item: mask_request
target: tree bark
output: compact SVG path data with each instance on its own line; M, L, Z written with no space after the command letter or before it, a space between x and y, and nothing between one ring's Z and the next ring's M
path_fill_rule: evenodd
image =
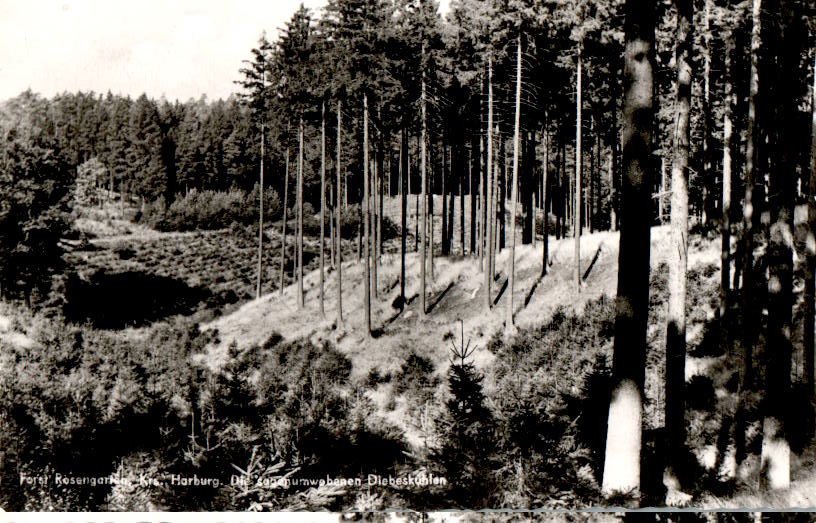
M487 165L486 218L485 224L487 235L486 250L485 291L486 307L488 311L492 309L492 282L493 278L492 267L492 262L494 245L493 222L494 209L493 194L493 121L493 98L492 75L492 55L488 56L488 113L487 128L488 128L486 161Z
M326 189L325 184L325 100L321 107L321 187L320 218L320 238L319 255L320 259L319 266L319 280L320 284L319 293L320 310L321 318L325 319L324 300L324 248L325 226L325 207L326 203L325 194Z
M580 251L581 229L581 184L582 148L582 43L579 43L577 51L576 123L576 146L574 195L575 199L573 215L574 231L574 279L576 291L580 292L581 286Z
M730 289L730 282L731 274L730 267L731 261L730 244L731 238L730 233L731 193L732 163L731 151L732 129L731 113L733 100L728 51L725 59L726 69L726 78L724 99L723 132L723 163L722 176L723 184L722 188L721 253L721 277L719 314L720 328L720 345L725 352L730 351L728 301Z
M404 127L400 133L399 164L399 171L401 219L400 265L400 306L403 311L405 307L405 260L407 233L407 166L407 154L408 142Z
M767 257L769 262L767 334L763 436L761 456L762 484L771 489L787 489L790 485L790 440L794 430L788 407L791 401L791 383L793 279L795 186L797 182L796 164L798 131L793 124L798 114L797 91L792 80L798 73L801 49L797 46L805 39L800 24L800 11L793 1L783 0L778 3L778 12L772 13L779 22L778 32L769 35L774 41L767 46L777 54L774 70L777 103L773 128L775 146L772 151L775 162L770 178L769 206L770 210L770 225Z
M341 153L342 149L341 142L341 129L342 125L341 114L341 103L338 99L337 106L337 163L336 168L337 184L336 227L337 247L336 254L337 258L336 262L337 270L337 320L338 328L342 328L344 324L342 304L342 222L341 197L343 193L341 184L342 180L341 175Z
M808 206L808 234L806 244L806 274L805 281L803 355L804 367L803 371L806 390L811 399L816 399L816 384L814 378L814 336L814 314L816 314L816 63L814 63L812 96L811 101L812 124L811 133L811 149Z
M653 84L655 27L654 4L648 0L627 0L625 6L624 95L623 120L623 177L620 211L621 226L612 377L612 388L607 430L602 492L607 496L617 492L628 492L640 498L640 463L643 391L645 372L645 356L649 295L651 159L652 124L654 117Z
M515 113L514 146L513 157L513 177L511 191L511 213L510 217L511 223L511 249L509 258L508 277L509 281L508 286L508 291L507 310L505 324L506 331L512 332L514 321L513 298L515 278L515 257L516 235L516 218L518 194L518 163L519 149L520 119L521 73L521 37L519 36L517 42L517 63Z
M286 230L288 201L288 187L289 165L289 148L287 144L286 152L284 186L284 200L282 221L281 244L280 269L280 278L279 291L282 296L284 287L285 264L286 254Z
M675 58L677 69L672 159L671 194L671 242L669 264L667 321L666 334L666 384L665 425L668 461L663 480L670 497L675 490L679 490L682 478L678 477L678 468L685 442L684 401L686 342L686 315L688 232L688 195L689 127L692 70L693 12L693 0L675 0L677 19Z
M259 192L259 234L257 279L256 290L256 300L261 297L263 251L263 204L264 166L264 125L262 122L261 127L261 149Z
M754 189L758 179L757 172L759 141L759 129L757 115L759 92L758 55L761 43L761 0L753 0L752 9L751 58L748 110L745 179L745 191L743 207L742 266L742 301L743 327L742 332L743 360L741 382L741 390L747 391L753 379L753 353L752 348L757 336L756 326L757 308L753 298L754 274L753 268L754 238L754 226L756 219L754 211Z
M427 130L426 129L426 96L425 73L424 68L422 74L421 97L421 135L420 158L421 194L421 230L420 234L421 250L420 277L420 317L424 319L426 314L426 251L427 239L426 235L427 227L427 190L426 155ZM423 57L424 55L424 45L423 47Z
M302 309L305 305L303 282L303 152L304 130L303 120L301 116L299 124L299 139L298 154L297 177L297 267L298 292L297 297L298 305L298 309Z
M364 269L364 318L367 336L371 336L371 291L370 268L370 239L369 220L370 216L369 173L368 140L369 142L368 127L368 108L367 95L364 94L363 99L363 198L362 206L363 220L363 232L364 236L363 245Z
M548 225L548 205L550 197L550 192L548 188L549 152L549 137L546 126L546 115L543 133L544 139L544 155L542 167L542 171L541 205L543 213L542 234L542 269L541 276L547 275L548 257L548 238L549 234Z

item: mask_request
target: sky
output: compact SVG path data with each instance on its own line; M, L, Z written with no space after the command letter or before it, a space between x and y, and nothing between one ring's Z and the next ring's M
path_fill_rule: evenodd
M0 100L6 100L29 88L47 98L61 92L90 91L138 96L144 92L152 98L184 101L206 95L208 99L226 98L238 88L232 81L239 79L239 71L264 30L273 41L301 3L316 12L326 4L324 0L0 0Z

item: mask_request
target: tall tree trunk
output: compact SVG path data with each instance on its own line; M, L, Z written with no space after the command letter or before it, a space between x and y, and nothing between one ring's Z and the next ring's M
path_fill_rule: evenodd
M549 152L549 137L546 125L546 114L545 117L545 123L543 132L544 138L544 155L542 169L542 185L541 204L543 212L542 235L542 269L541 276L547 275L548 257L549 259L548 250L548 238L549 234L548 225L548 205L550 197L550 192L548 188Z
M807 393L812 400L816 399L816 380L814 380L814 338L814 316L816 312L816 63L814 63L811 105L812 118L810 171L808 207L808 235L806 245L807 250L804 307L804 333L803 340L804 380Z
M710 141L711 118L710 109L710 81L711 59L710 8L709 0L703 0L704 4L703 39L703 60L704 64L702 109L703 113L703 129L702 146L703 150L702 189L703 202L702 200L703 225L707 226L711 220L715 199L712 194L715 183L712 167Z
M801 13L797 5L788 0L781 0L774 15L779 21L779 29L770 37L777 40L768 46L777 53L774 83L778 90L774 130L776 147L772 150L775 160L770 180L769 204L770 208L770 226L768 246L769 267L766 366L765 379L766 383L761 457L762 483L771 489L787 489L790 485L790 439L794 430L788 407L791 401L792 313L793 298L794 214L798 130L791 124L799 114L797 92L792 80L799 72L800 53L804 51L798 47L805 39L801 25Z
M726 353L730 351L729 325L730 317L728 313L728 303L731 273L730 269L731 259L730 247L731 237L730 232L732 160L731 151L732 129L731 112L733 103L732 84L729 61L730 57L730 48L727 48L725 60L726 68L725 91L724 96L723 133L722 202L721 207L722 211L721 230L721 278L719 316L720 326L720 346Z
M575 199L573 216L574 222L574 280L577 292L580 292L581 286L580 251L581 229L581 175L582 151L582 43L579 43L577 51L577 70L576 105L576 147L575 170L575 180L574 193Z
M303 213L303 156L304 126L302 116L299 123L299 133L297 185L297 266L298 293L297 295L298 305L298 309L303 309L305 302L304 298L303 275L303 222L304 218Z
M370 246L369 237L370 231L369 227L370 209L369 170L368 143L369 139L368 130L368 110L367 95L364 95L363 101L363 201L361 206L363 215L363 231L364 237L363 246L364 268L364 318L366 331L367 335L371 336L371 291L370 268Z
M479 270L484 273L485 269L484 264L485 257L486 237L487 239L485 223L486 225L487 210L486 206L487 198L486 194L488 186L488 171L486 165L486 156L484 144L484 136L480 134L479 141L479 213L479 236L478 240L479 260Z
M420 317L424 318L426 314L426 268L427 222L427 195L426 148L427 137L426 120L426 95L425 72L423 67L422 75L421 96L421 143L420 150L421 202L421 230L420 234L421 250L420 277ZM424 44L423 46L423 58L424 56Z
M399 172L401 212L401 232L400 255L400 299L401 309L405 309L405 260L407 233L407 186L408 170L407 166L408 162L408 142L406 133L404 127L400 133L399 166Z
M743 325L742 334L743 360L741 382L742 391L748 390L753 379L753 353L752 348L757 336L755 324L758 315L756 311L757 306L753 298L754 292L753 254L754 250L754 226L756 219L754 211L755 200L754 195L755 184L759 181L757 176L759 140L759 129L757 115L757 105L759 94L758 56L761 43L761 0L753 0L752 9L751 58L751 68L748 104L748 120L746 124L747 138L746 146L745 191L743 207L742 266L742 303Z
M430 149L431 156L428 161L431 167L428 180L428 214L427 216L429 227L428 243L429 247L429 272L428 276L433 283L434 279L434 265L435 247L434 214L434 186L435 179L433 167L433 148Z
M371 283L372 295L372 308L378 297L378 291L377 287L379 262L378 257L378 232L377 227L379 215L377 205L377 199L378 189L380 182L379 178L381 174L378 169L377 153L375 150L375 161L370 167L370 181L369 185L370 193L369 197L370 227L369 239L371 244L369 252L372 259Z
M447 156L447 147L443 141L441 148L441 180L442 184L441 188L442 202L441 247L443 256L450 254L450 244L451 240L448 232L448 211L447 192L451 192L449 177L449 166L446 162Z
M476 245L477 245L477 194L473 174L474 169L473 162L473 151L476 140L471 140L471 146L468 150L468 187L470 199L470 251L471 256L478 256ZM478 168L477 171L477 176L480 176ZM463 223L464 221L464 212L463 214ZM481 261L480 263L480 271L481 269Z
M263 255L263 204L264 198L263 194L264 178L264 125L262 122L261 127L261 150L259 192L259 229L258 262L257 274L256 293L256 299L260 299L261 295Z
M500 253L506 246L506 214L507 184L507 169L506 146L506 140L502 138L497 123L497 130L496 134L499 140L500 148L497 175L497 183L495 187L497 191L498 216L497 216L499 236L496 253Z
M336 269L334 225L335 224L334 215L334 182L330 172L327 186L328 190L327 209L329 217L328 221L329 225L329 257L330 269Z
M280 271L280 278L279 291L282 296L284 287L285 264L286 254L286 230L288 201L288 189L289 163L289 147L287 143L285 165L284 190L284 200L282 221L281 242Z
M652 123L655 114L653 87L655 25L654 5L650 0L627 0L625 6L624 96L623 119L623 177L620 211L621 226L611 396L608 421L602 491L607 496L617 492L629 492L640 498L640 459L642 428L642 412L649 291L650 222L651 162Z
M688 231L688 189L689 125L692 70L693 12L693 0L675 0L677 15L675 58L677 66L677 75L673 139L671 189L671 243L669 263L667 322L666 333L666 388L665 425L668 461L663 480L668 490L667 498L680 488L677 466L685 443L684 401L686 342L686 302Z
M520 124L521 69L521 36L518 36L517 43L517 61L515 116L514 142L513 159L513 177L511 191L511 213L510 217L511 223L511 247L509 259L508 276L509 281L508 286L508 302L505 324L505 328L508 332L512 332L514 322L513 299L515 276L516 219L518 192L518 167Z
M320 230L320 243L319 250L320 262L319 275L320 287L319 292L320 310L321 318L325 319L324 300L324 248L325 226L325 207L326 203L325 192L326 191L325 184L325 100L321 107L321 185Z
M448 187L449 185L448 196L449 201L448 206L448 229L447 233L448 243L448 253L449 255L453 247L454 239L455 204L455 197L454 184L455 178L453 165L453 145L448 146Z
M459 168L458 170L459 190L458 188L459 196L460 224L460 243L462 247L462 255L464 258L465 252L465 229L466 225L465 214L465 195L464 186L465 180L463 168ZM470 157L468 153L468 160L467 164L468 176L470 176Z
M336 253L337 259L336 263L337 269L337 322L338 328L342 328L344 324L342 305L342 220L341 197L343 193L341 184L342 180L341 175L341 153L342 149L341 140L341 129L342 125L341 114L341 103L338 99L337 106L337 147L336 153L337 157L336 166L337 186L336 225L337 249Z
M488 56L488 117L487 124L486 173L487 182L486 199L486 220L484 224L487 235L486 250L485 291L486 307L488 311L492 309L492 282L493 278L492 267L492 263L494 244L493 225L494 206L493 189L493 102L492 71L492 54Z

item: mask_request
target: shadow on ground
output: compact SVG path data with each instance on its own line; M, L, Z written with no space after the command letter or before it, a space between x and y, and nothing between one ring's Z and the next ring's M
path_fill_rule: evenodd
M67 320L76 323L90 322L96 328L117 329L142 326L169 316L181 314L186 315L192 314L203 305L212 306L237 300L237 296L215 295L207 288L190 286L182 280L140 272L107 273L102 270L84 279L75 274L71 275L66 283L64 313Z

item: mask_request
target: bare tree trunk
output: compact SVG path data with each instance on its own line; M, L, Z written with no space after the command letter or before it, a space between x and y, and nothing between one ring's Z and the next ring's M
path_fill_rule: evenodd
M325 100L321 107L321 191L320 214L320 238L319 255L320 259L319 278L320 287L319 292L319 298L321 318L325 319L324 300L324 249L325 227L325 207L326 203L325 194L326 190L325 183Z
M303 184L303 151L304 131L303 120L301 116L299 124L298 168L297 199L297 267L298 293L297 297L298 301L298 308L301 309L305 306L303 280Z
M816 384L814 378L814 336L814 314L816 314L816 63L814 63L813 78L813 86L811 102L812 121L811 138L811 148L808 209L808 235L806 245L807 250L804 307L804 334L803 339L804 381L807 393L813 401L816 397Z
M462 255L464 258L465 252L465 212L464 173L462 169L458 169L459 177L458 175L459 185L459 198L460 222L461 226L460 231L460 241L462 248ZM468 175L470 175L470 158L468 155L468 164L467 162Z
M546 115L545 117L545 124L543 133L544 137L544 152L541 197L541 204L543 212L542 235L542 276L546 275L548 263L548 237L549 233L548 226L548 200L550 196L548 189L549 146L549 138L546 126Z
M773 83L778 91L776 95L775 118L771 127L775 135L773 153L775 161L771 172L769 197L770 225L767 255L769 263L767 333L763 435L760 469L762 473L761 484L771 489L785 489L790 486L791 458L790 440L795 431L788 407L792 399L791 386L793 279L795 186L797 182L798 131L792 123L799 114L797 92L792 78L799 73L800 53L804 52L797 46L805 40L802 14L797 4L788 0L781 0L772 16L780 22L777 31L770 32L768 48L775 52Z
M263 204L264 198L263 194L264 176L264 125L262 122L261 129L261 149L260 171L259 194L259 235L258 258L257 278L256 289L256 299L261 298L262 273L263 251Z
M470 199L470 251L471 256L478 256L477 247L477 198L476 187L474 183L473 173L474 169L473 162L473 149L475 144L472 139L471 146L468 150L468 187ZM477 176L480 176L478 168L477 170ZM464 213L463 215L463 223L464 221ZM481 270L481 261L480 268Z
M675 0L677 15L675 58L677 65L677 76L674 123L671 189L671 222L672 244L670 251L666 345L666 390L665 423L668 462L664 474L663 481L668 490L667 498L681 488L677 469L685 442L684 400L686 344L686 301L688 234L688 191L689 127L692 69L693 9L692 0Z
M517 37L517 61L515 116L514 142L513 161L513 177L511 191L511 248L509 260L508 277L509 281L508 286L508 302L505 324L506 332L512 332L514 324L514 305L513 298L515 279L515 257L516 235L516 218L518 194L518 161L519 151L520 117L521 75L521 36Z
M337 248L336 252L337 258L336 264L337 268L337 322L338 328L342 328L344 324L342 306L342 219L341 198L343 193L341 184L342 180L341 175L341 153L342 149L341 142L341 103L338 99L337 106L337 148L336 152L337 158L336 172L337 178L337 196L336 215L337 224L336 226Z
M400 256L401 261L400 270L400 297L401 309L405 309L405 261L407 230L407 186L408 170L406 166L408 163L408 142L404 127L400 135L399 162L399 175L400 191L401 213L401 233Z
M420 277L420 317L424 318L426 314L426 252L427 238L426 234L427 224L427 196L426 149L427 135L426 126L426 97L425 72L423 68L422 74L421 97L421 142L420 151L421 201L421 230L420 234L421 250ZM423 47L423 58L424 56L424 45Z
M733 103L732 84L729 61L730 57L730 44L727 44L725 61L726 67L725 92L724 94L723 135L722 203L721 238L721 279L719 317L720 325L720 344L724 351L730 352L730 345L728 303L731 273L730 269L731 259L730 247L731 237L730 232L732 160L731 153L732 128L731 113Z
M370 212L369 183L368 130L368 110L367 95L364 95L363 102L363 182L364 180L362 209L363 217L363 231L364 237L363 246L364 268L364 317L367 335L371 336L371 291L370 268L369 216Z
M492 267L492 262L494 246L493 223L494 214L493 187L493 114L492 60L492 54L488 55L488 114L487 127L488 131L487 140L487 166L486 217L485 226L487 229L487 241L486 243L487 255L485 275L485 289L486 307L488 311L492 309L492 282L493 278Z
M574 280L577 292L581 291L580 249L581 229L581 175L582 151L582 43L579 43L577 53L576 121L576 147L575 170L575 180L574 193L575 199L573 216L574 230Z
M335 202L334 193L334 183L330 176L328 186L328 200L327 209L329 213L329 232L330 240L329 244L330 250L330 267L336 270L335 240L334 200Z
M287 213L288 207L288 187L289 165L289 147L287 143L285 164L284 193L284 200L282 221L281 242L280 271L280 280L279 291L282 296L284 287L285 264L286 234Z
M431 149L431 157L428 161L431 167L429 175L427 187L428 189L428 213L427 218L429 226L428 244L429 246L429 279L433 282L435 278L434 273L435 241L434 220L434 184L435 178L433 170L433 146Z
M623 492L640 497L640 464L643 390L645 373L645 357L649 294L650 221L649 216L651 189L650 156L654 113L653 82L655 27L654 4L649 0L627 0L625 6L625 23L623 137L623 179L620 212L621 226L611 396L608 421L602 491L605 496Z
M753 295L754 278L753 263L754 239L754 186L758 181L757 176L759 129L757 122L757 102L759 91L758 56L760 48L761 20L761 0L753 0L752 13L753 26L751 40L751 71L749 91L748 110L745 179L745 193L743 207L743 220L742 255L743 259L742 276L742 312L744 316L743 327L743 364L741 382L741 389L745 392L752 382L753 353L752 349L757 333L754 323L757 315Z
M449 166L446 162L447 153L447 147L443 141L441 149L441 179L442 183L441 192L442 198L441 243L442 255L448 255L450 252L450 247L451 239L448 233L448 227L449 223L448 216L448 209L447 192L451 192L449 176Z

